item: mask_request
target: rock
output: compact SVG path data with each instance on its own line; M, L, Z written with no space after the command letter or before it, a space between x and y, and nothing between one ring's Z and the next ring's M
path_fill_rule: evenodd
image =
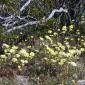
M78 80L77 83L77 85L85 85L85 80Z
M16 77L16 81L15 79L17 85L29 85L28 82L28 77L27 76L23 76L17 75Z

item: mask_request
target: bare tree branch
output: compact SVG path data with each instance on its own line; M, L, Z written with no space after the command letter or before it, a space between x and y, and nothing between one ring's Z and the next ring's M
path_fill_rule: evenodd
M21 12L29 5L32 0L28 0L20 9L20 13Z
M40 24L40 21L30 21L32 22L27 22L27 23L22 25L16 26L11 29L9 29L5 32L2 34L6 34L14 30L19 29L24 29L24 27L26 27L30 25Z
M53 18L53 17L56 12L59 13L63 12L67 13L69 11L66 9L61 8L58 10L59 9L54 9L48 17L47 20L48 20L52 18Z
M34 18L30 16L29 15L25 17L15 16L12 15L8 17L1 17L0 15L0 19L3 19L4 21L4 23L2 25L6 28L8 28L7 31L6 31L2 34L6 34L14 30L18 29L22 29L27 26L31 25L40 24L40 21L38 21ZM48 17L48 18L45 19L46 23L49 19L53 18L53 17L56 12L60 13L63 12L67 13L68 12L67 9L60 8L58 11L58 9L54 9ZM24 23L18 26L15 25L20 22L24 22ZM31 18L32 21L30 21ZM27 18L28 18L28 19L27 20ZM35 22L35 20L36 20L36 21ZM43 20L42 21L43 23ZM12 29L9 29L10 28Z

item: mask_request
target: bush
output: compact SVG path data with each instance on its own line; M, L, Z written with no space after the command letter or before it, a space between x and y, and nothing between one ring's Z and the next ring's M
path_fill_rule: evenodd
M80 72L79 74L81 68L79 66L78 61L79 57L85 50L85 41L83 40L84 36L77 37L73 36L66 35L66 29L65 25L62 29L64 30L60 32L56 32L52 30L48 30L48 32L44 35L43 36L41 35L37 37L35 35L31 36L30 41L34 40L32 41L35 43L31 45L23 43L19 44L18 46L14 45L10 46L10 45L3 43L4 53L6 54L0 55L0 62L1 66L5 66L6 67L7 65L11 67L11 68L14 67L18 69L16 70L22 71L20 72L24 74L22 75L29 75L31 79L31 77L35 77L34 79L40 78L39 79L39 83L42 79L41 75L43 75L43 81L46 81L45 76L55 77L57 81L61 82L59 83L63 83L68 79L76 81L79 78L80 74ZM70 26L70 28L73 28L73 26ZM81 44L76 44L79 43ZM84 77L83 75L82 78ZM61 34L62 32L62 36ZM82 70L84 70L83 68Z

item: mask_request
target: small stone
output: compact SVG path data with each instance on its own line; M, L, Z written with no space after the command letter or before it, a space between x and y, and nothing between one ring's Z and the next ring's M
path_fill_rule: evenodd
M85 80L78 80L77 83L77 85L85 85Z

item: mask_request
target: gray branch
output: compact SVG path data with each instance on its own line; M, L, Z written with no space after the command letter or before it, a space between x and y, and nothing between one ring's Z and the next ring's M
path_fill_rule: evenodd
M32 0L28 0L20 9L20 13L21 12L29 5Z
M30 25L33 25L40 24L40 21L30 21L32 22L28 22L22 25L16 26L11 29L9 29L5 32L2 34L6 34L14 30L19 29L24 29L24 27L26 27Z
M51 12L51 14L48 16L49 17L44 20L42 19L42 21L37 21L36 19L28 15L28 16L25 17L15 16L15 15L12 15L8 17L2 17L0 16L1 21L3 21L3 22L1 22L3 27L4 26L8 30L3 33L3 34L6 34L14 30L16 30L16 29L23 29L25 27L29 26L29 25L41 24L41 22L46 21L47 22L49 19L53 18L54 14L57 12L60 13L62 12L68 13L68 10L67 9L60 8L60 9L55 9ZM23 6L23 8L27 5ZM28 0L30 2L31 0ZM22 24L21 22L23 22ZM16 24L18 24L16 25ZM18 25L18 26L17 26Z
M67 13L69 11L66 9L61 8L58 10L59 9L54 9L48 17L47 20L48 20L52 18L53 18L53 17L56 12L59 13L63 12Z

